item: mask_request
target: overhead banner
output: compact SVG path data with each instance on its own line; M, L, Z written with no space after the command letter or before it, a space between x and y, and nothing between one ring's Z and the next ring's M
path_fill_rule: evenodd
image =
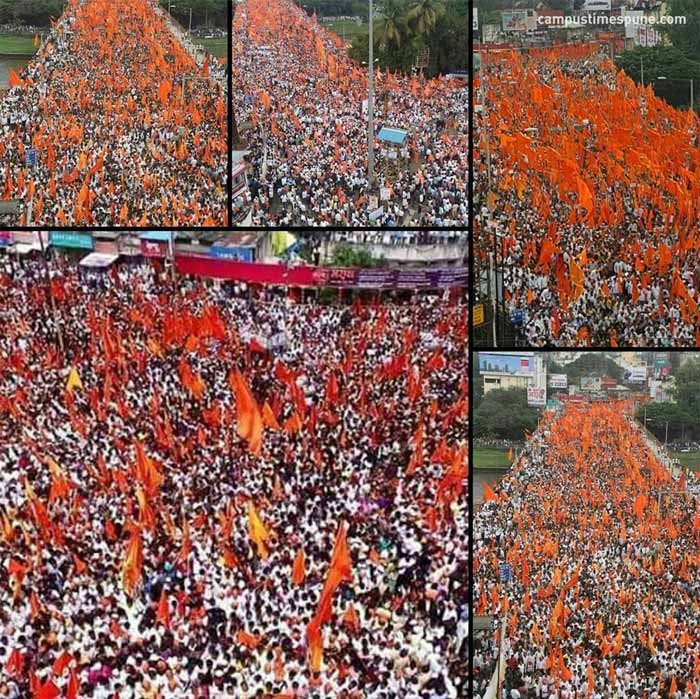
M567 375L563 374L549 374L549 387L559 389L567 389L568 385L568 379Z
M213 257L183 256L176 256L176 270L181 273L254 283L302 286L319 286L345 288L386 289L418 289L467 287L467 268L454 267L445 269L410 270L342 268L324 268L308 266L292 266L258 263L247 263Z

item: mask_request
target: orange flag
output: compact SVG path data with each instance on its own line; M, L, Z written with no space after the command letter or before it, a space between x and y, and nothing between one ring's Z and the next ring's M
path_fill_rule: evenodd
M295 585L299 586L303 584L305 579L305 555L303 549L300 548L297 553L293 565L292 579Z
M256 543L259 555L264 559L268 557L268 551L265 543L269 538L269 534L254 507L252 502L249 502L248 508L249 524L249 534L251 539Z
M579 201L579 205L585 208L589 213L593 208L593 198L590 189L584 180L579 176L576 177Z
M252 453L258 454L261 450L263 421L258 405L241 373L235 370L232 380L236 396L236 401L238 421L238 435L249 442L249 448Z
M262 411L262 421L264 426L276 431L280 431L281 428L268 402L266 401L263 406Z
M133 596L134 593L141 580L143 560L142 542L140 532L136 531L131 537L126 557L122 569L122 586L124 590L129 596Z
M70 676L68 684L66 691L66 699L78 699L79 681L75 669L71 669Z
M156 619L164 625L168 631L170 629L170 609L167 595L165 590L163 587L157 610Z
M659 276L663 277L667 272L671 264L672 258L672 250L663 242L659 245L658 250L659 259L658 272Z
M499 501L499 497L492 489L487 482L484 482L483 489L483 498L484 502L493 501Z
M24 83L22 80L13 69L9 69L9 85L12 89L12 87L23 87Z

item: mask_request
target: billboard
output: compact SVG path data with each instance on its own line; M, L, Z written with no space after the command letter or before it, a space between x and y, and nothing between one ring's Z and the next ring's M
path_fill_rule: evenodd
M582 391L601 391L601 381L600 377L581 377L580 382L580 387Z
M479 368L481 372L490 372L508 374L514 376L519 376L532 377L535 373L535 359L533 353L487 353L479 352Z
M611 11L611 0L586 0L582 9L584 12L597 11Z
M559 389L567 389L568 385L568 379L567 375L563 374L549 374L549 387Z
M501 13L502 25L502 30L505 32L524 32L533 29L529 26L528 15L533 11L523 10L506 10Z
M319 286L349 288L382 289L451 289L467 286L468 269L464 267L413 269L401 270L397 269L325 268L303 265L291 266L276 264L250 263L210 256L184 256L176 255L176 268L179 273L264 284L280 284L296 286Z
M654 374L657 376L668 376L671 371L671 361L669 352L656 352L654 355Z
M546 388L540 388L533 386L527 386L527 395L528 405L534 407L544 407L547 405Z
M647 376L647 369L645 365L641 367L632 367L626 374L626 380L630 382L637 383L642 383L646 382Z

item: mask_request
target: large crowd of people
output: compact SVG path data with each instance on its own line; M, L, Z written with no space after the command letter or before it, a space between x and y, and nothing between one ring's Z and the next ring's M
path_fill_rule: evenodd
M249 0L236 4L233 28L233 113L240 130L244 124L251 126L246 133L253 225L345 226L368 225L388 226L421 225L433 228L468 224L468 82L377 72L375 113L376 133L383 127L408 130L407 138L397 149L375 139L377 182L370 189L367 174L367 119L362 107L368 96L367 69L349 59L346 46L290 0Z
M700 344L698 325L698 251L700 241L700 124L694 112L676 110L654 95L652 85L640 86L615 67L597 45L579 45L537 51L484 54L480 82L475 89L482 107L475 115L475 262L480 268L484 289L490 253L503 277L506 311L520 328L523 341L530 345L587 346L684 346Z
M188 277L171 278L156 264L115 264L108 272L88 273L66 263L44 263L0 257L0 696L82 699L299 699L456 699L467 695L468 641L467 443L468 409L466 298L419 294L404 302L297 303L281 289L258 289ZM274 354L267 349L271 336L277 337Z
M475 645L475 697L482 697L501 656L504 698L606 699L612 697L646 699L691 699L700 693L700 645L696 631L700 620L697 546L700 536L700 507L687 489L685 473L668 471L669 461L635 421L629 401L570 406L558 414L547 413L517 462L496 487L484 486L484 505L474 514L474 615L492 615L495 629Z
M4 225L93 226L221 226L227 223L228 130L224 67L212 56L199 63L183 43L156 0L117 3L106 0L69 0L61 18L55 23L33 60L23 71L10 73L10 88L0 102L0 199L19 201L19 212L1 216Z

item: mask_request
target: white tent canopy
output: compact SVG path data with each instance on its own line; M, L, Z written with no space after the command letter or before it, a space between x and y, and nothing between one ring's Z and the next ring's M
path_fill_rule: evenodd
M81 259L80 266L94 269L105 268L110 266L120 255L114 254L109 254L93 252Z

